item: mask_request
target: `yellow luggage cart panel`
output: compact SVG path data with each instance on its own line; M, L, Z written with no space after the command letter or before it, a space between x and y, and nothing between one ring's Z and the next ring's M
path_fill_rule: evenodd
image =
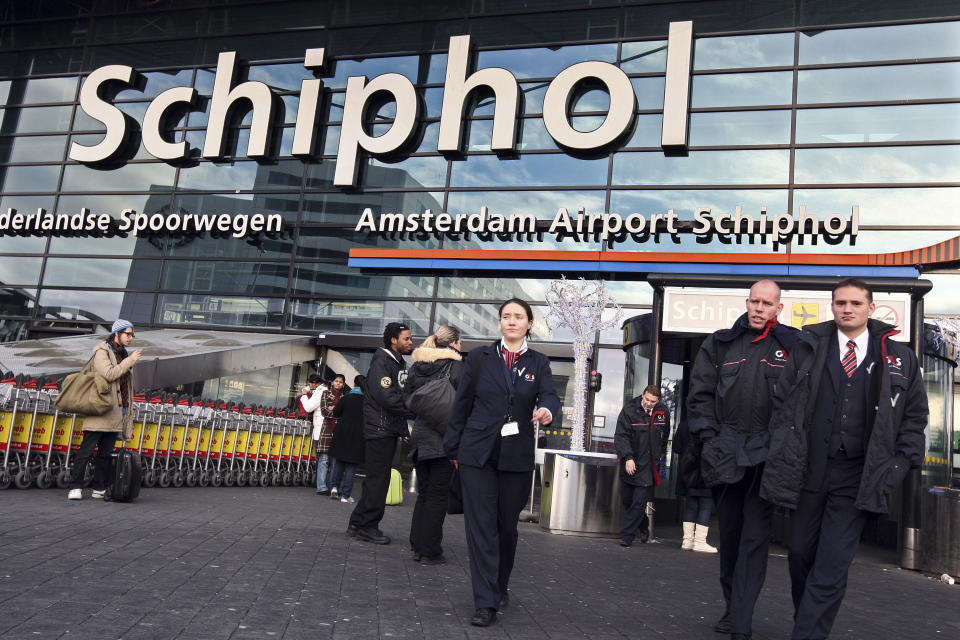
M269 452L270 460L273 461L279 461L280 459L283 441L283 437L281 433L275 433L271 439Z
M223 451L223 459L228 460L233 459L234 443L236 436L236 429L228 429L225 436Z
M236 450L236 459L246 459L250 445L250 439L251 433L248 427L242 427L237 435Z
M192 426L187 428L186 427L184 452L187 457L194 457L199 450L200 427Z
M283 438L281 453L281 459L284 461L291 461L291 453L293 449L293 445L294 437L292 434L286 434Z
M157 440L157 454L165 454L170 442L170 434L171 428L170 424L162 424L159 429L159 434Z
M70 444L71 432L71 425L74 421L74 416L70 415L62 415L57 417L52 445L54 452L61 453L66 453Z
M251 460L256 460L258 456L258 452L261 440L264 439L261 433L255 431L251 431L248 441L248 445L246 451L247 458Z
M32 425L33 413L23 412L17 414L13 427L13 436L11 444L11 449L15 451L25 451L27 446L27 442Z
M220 454L220 445L223 435L222 429L212 428L210 436L211 440L210 447L210 457L213 459L219 458Z
M262 437L258 454L258 459L267 461L271 450L271 441L274 436L270 433L265 431L262 435Z
M206 458L208 454L208 448L212 433L212 427L201 427L199 435L198 450L198 456L201 458Z
M31 444L31 451L45 453L49 451L54 435L54 414L38 413L33 425L33 436Z
M171 455L179 457L183 456L183 451L185 447L185 433L186 429L185 425L174 425L173 430L173 434L171 444Z
M157 445L159 427L159 423L146 423L144 430L142 454L147 455L152 455Z
M292 448L294 453L294 462L300 462L304 459L303 442L303 434L294 436Z

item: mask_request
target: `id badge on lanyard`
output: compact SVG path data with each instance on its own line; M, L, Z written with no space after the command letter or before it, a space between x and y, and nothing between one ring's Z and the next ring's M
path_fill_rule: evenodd
M501 437L505 437L519 434L519 428L518 424L513 418L512 414L513 394L514 390L513 373L512 369L506 368L506 360L504 359L504 368L502 369L508 391L507 398L508 407L507 416L507 420L501 429Z

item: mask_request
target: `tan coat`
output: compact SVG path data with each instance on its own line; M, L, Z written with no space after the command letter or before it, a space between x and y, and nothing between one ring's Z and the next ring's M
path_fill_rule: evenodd
M128 408L125 419L122 410L122 401L119 380L122 376L128 376L130 394L132 399L134 387L132 369L135 364L134 360L128 357L118 364L114 352L105 341L97 344L93 351L93 369L111 383L110 389L115 401L110 411L100 416L88 416L84 418L83 431L111 432L122 432L123 439L131 439L133 430L132 406Z

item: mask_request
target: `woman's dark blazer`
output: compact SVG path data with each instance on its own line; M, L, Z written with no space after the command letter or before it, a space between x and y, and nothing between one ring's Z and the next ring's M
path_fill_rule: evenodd
M462 370L462 375L444 437L444 444L447 456L469 466L483 467L491 456L502 427L507 420L510 395L504 374L505 364L499 352L500 340L491 345L471 351ZM498 470L521 472L533 470L535 464L534 455L535 427L531 421L535 407L547 408L556 419L559 415L560 404L554 388L549 360L545 355L528 348L518 359L513 371L512 416L519 426L519 434L502 438L498 466ZM486 353L479 371L471 414L466 415L474 371L482 353Z

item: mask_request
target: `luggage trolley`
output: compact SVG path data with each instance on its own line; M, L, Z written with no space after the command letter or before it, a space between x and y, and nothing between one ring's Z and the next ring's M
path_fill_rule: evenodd
M174 425L177 415L177 394L171 394L164 397L162 417L160 421L159 433L154 457L151 461L151 467L148 473L153 475L154 483L163 488L168 488L172 480L172 475L168 470L170 462L173 439ZM162 452L162 457L158 465L156 461Z
M70 459L72 452L79 449L79 442L73 447L74 435L80 434L82 442L82 427L83 417L76 414L58 413L55 425L55 430L51 449L56 455L55 467L56 471L55 480L56 486L61 489L67 489L71 478Z
M221 486L222 478L219 473L220 467L220 459L223 449L227 415L227 405L222 401L218 401L212 420L211 427L210 448L201 477L201 486L211 485L217 487ZM213 459L217 460L216 468L211 465ZM206 477L206 483L203 482Z
M157 478L155 473L152 473L157 453L160 428L163 418L163 395L151 395L145 408L139 451L141 457L142 475L142 484L146 487L152 487L156 485ZM150 460L149 465L145 459L149 456Z
M35 466L38 462L33 454L33 426L42 401L40 390L42 380L31 379L19 384L18 407L16 415L12 422L12 439L7 448L7 454L13 452L12 461L5 455L4 468L13 478L13 484L19 489L25 489L33 484L34 473L31 464Z
M188 399L189 409L183 431L183 446L174 476L173 483L175 487L181 487L185 484L191 487L196 486L196 478L194 474L192 484L190 480L191 470L184 471L184 463L189 456L195 464L199 445L199 433L198 420L203 409L203 402L197 398Z
M190 421L191 407L191 397L184 394L176 401L175 417L171 429L170 446L168 450L167 463L161 475L161 486L183 487L184 479L182 472L182 465L185 457L186 439L186 428ZM166 476L166 486L164 482L164 476Z
M241 413L242 405L234 404L229 407L225 416L224 431L222 447L218 462L216 474L221 484L228 487L235 486L236 479L234 472L234 461L241 420ZM223 466L224 461L227 461L227 465ZM216 481L214 486L219 486Z
M286 419L285 411L281 410L276 413L276 417L271 425L271 429L269 443L267 450L267 475L269 479L269 484L277 487L280 483L280 454L283 435Z
M54 486L59 468L59 457L54 457L54 440L56 433L56 425L59 418L59 413L54 404L59 391L59 382L51 381L42 385L41 393L43 394L46 407L46 411L38 415L34 423L34 437L32 449L36 454L41 463L34 480L35 484L38 488L45 489Z
M212 443L213 419L215 412L215 402L208 400L204 404L199 420L197 440L197 449L191 470L187 475L187 486L201 486L205 487L209 485L209 476L206 466L209 459ZM201 458L204 461L202 467L200 463Z
M243 408L239 417L237 432L235 438L233 459L229 470L237 486L244 487L248 485L247 462L250 436L253 429L255 406L248 405Z
M265 416L264 409L261 405L252 410L247 423L246 446L244 450L243 460L239 474L242 479L240 486L254 486L258 484L257 465L257 459L261 434Z

